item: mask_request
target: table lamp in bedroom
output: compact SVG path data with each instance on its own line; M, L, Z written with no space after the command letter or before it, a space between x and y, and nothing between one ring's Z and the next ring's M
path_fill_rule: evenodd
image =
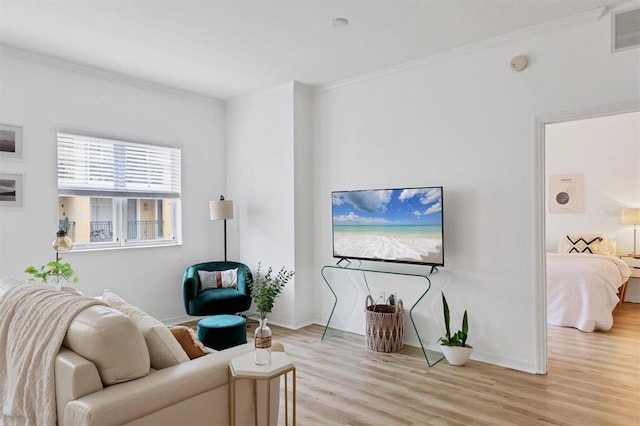
M622 208L622 224L634 224L634 235L633 239L634 243L633 253L630 253L629 256L633 256L635 258L640 258L640 254L636 248L637 225L640 224L640 208Z

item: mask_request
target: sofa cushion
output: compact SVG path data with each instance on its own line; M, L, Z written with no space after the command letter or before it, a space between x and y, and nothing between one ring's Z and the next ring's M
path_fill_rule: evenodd
M186 326L170 326L169 329L178 342L191 360L210 353L207 349L197 337L194 330Z
M169 330L163 323L149 315L140 309L132 305L125 302L119 302L105 292L103 298L103 302L128 316L136 325L143 335L147 345L150 358L151 367L158 370L185 362L189 361L189 358L185 352Z
M108 307L96 305L88 308L79 313L71 322L64 340L63 345L95 364L104 386L140 378L149 374L150 359L144 338L133 322L124 314Z

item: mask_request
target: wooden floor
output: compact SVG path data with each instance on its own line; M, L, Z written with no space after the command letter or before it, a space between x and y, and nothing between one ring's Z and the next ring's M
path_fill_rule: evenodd
M321 341L323 327L315 325L294 331L273 326L274 340L284 342L286 351L293 359L297 368L297 425L583 425L640 425L640 304L624 303L615 310L615 327L609 332L584 333L574 329L548 326L548 375L534 375L473 361L462 367L453 367L442 361L429 369L421 352L412 347L392 355L366 350L363 336L346 333ZM284 423L282 406L280 425Z

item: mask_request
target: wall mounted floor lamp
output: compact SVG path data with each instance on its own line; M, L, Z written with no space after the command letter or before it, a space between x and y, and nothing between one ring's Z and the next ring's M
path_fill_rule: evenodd
M210 220L214 221L220 220L224 220L224 260L227 261L227 232L226 221L233 218L233 200L225 200L223 195L221 195L219 200L209 202L210 214Z
M634 235L633 239L634 243L633 248L633 252L628 255L635 257L640 257L640 252L639 254L636 248L637 234L637 225L640 224L640 208L622 208L622 224L634 224Z

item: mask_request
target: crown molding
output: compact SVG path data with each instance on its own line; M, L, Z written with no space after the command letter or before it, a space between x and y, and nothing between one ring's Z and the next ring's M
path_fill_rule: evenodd
M383 77L392 74L426 66L480 50L497 46L512 41L551 32L557 32L587 22L596 22L610 12L605 6L557 20L513 32L431 55L421 58L368 73L338 81L315 86L315 92L319 93L354 84Z
M36 64L43 65L78 74L108 81L129 86L140 89L163 93L172 95L192 97L208 102L212 101L222 103L223 100L200 93L190 91L142 79L81 64L56 57L18 48L7 44L0 43L0 55L11 57Z

